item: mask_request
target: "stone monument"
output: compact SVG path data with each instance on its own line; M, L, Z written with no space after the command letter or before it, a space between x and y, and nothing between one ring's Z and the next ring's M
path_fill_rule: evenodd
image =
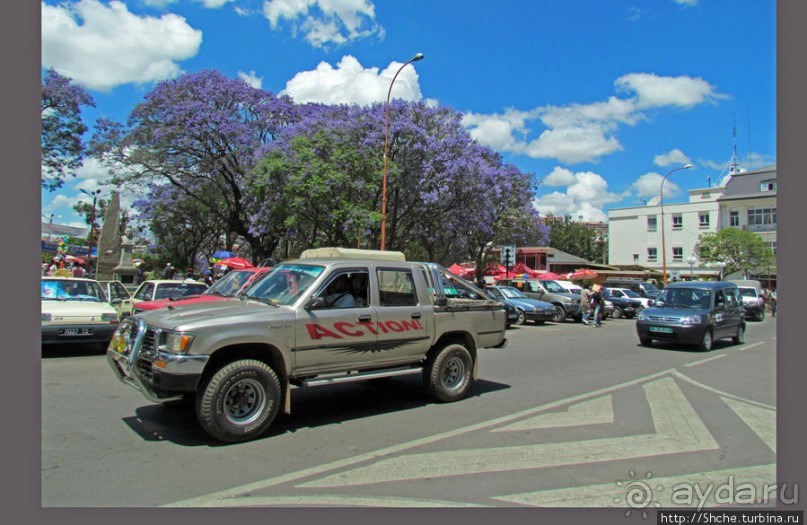
M136 282L137 269L132 263L132 253L133 245L129 239L120 233L120 198L119 193L113 192L107 207L101 232L98 241L98 256L96 264L96 280L119 280L125 284L132 284Z

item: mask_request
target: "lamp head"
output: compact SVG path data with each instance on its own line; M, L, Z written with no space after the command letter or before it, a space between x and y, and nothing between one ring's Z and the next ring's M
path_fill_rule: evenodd
M410 61L411 62L415 62L423 59L424 57L425 56L421 53L417 53Z

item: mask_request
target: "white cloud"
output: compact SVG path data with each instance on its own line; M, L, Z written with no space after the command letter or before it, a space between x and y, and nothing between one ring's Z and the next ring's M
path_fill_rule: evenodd
M653 172L649 172L641 176L630 186L631 190L635 191L639 198L648 199L660 196L663 175ZM679 186L668 177L664 185L664 197L667 199L681 194L681 190Z
M726 96L717 93L714 87L703 80L686 76L674 77L661 77L651 74L632 73L619 78L615 83L616 91L634 96L627 98L612 96L605 100L588 104L572 104L565 106L546 106L527 111L508 109L502 114L485 115L469 113L462 119L474 139L497 150L526 155L532 158L553 158L566 163L594 162L605 156L623 149L616 135L620 126L632 126L648 119L643 110L677 107L688 109L700 104L711 103ZM529 140L530 122L538 120L544 127L536 139Z
M121 84L154 82L178 76L182 72L177 62L194 56L198 52L202 39L202 32L191 27L184 18L174 14L165 14L160 17L138 16L129 12L125 4L117 0L105 5L97 0L80 0L77 4L53 6L42 3L42 67L53 67L63 75L88 88L106 92Z
M681 5L685 7L692 7L696 6L699 2L699 0L673 0L675 3Z
M557 167L544 179L543 184L554 186L566 186L566 192L557 191L540 196L534 200L533 205L540 214L544 216L550 214L557 216L571 215L572 219L578 219L582 216L583 221L607 221L607 213L603 208L608 204L618 202L628 195L627 193L616 194L609 191L607 181L600 175L590 171L574 173L564 168Z
M615 83L618 91L637 94L635 101L638 109L655 108L673 106L688 108L727 97L716 92L714 87L703 79L686 76L672 77L661 77L653 74L639 73L633 73L620 77Z
M394 62L381 72L376 68L364 68L356 58L346 54L340 61L335 68L326 62L321 62L314 70L301 72L287 82L285 89L280 92L281 95L289 95L298 103L318 102L329 104L348 104L353 103L365 105L386 100L391 80L403 63ZM401 71L394 83L391 97L412 101L419 101L422 97L419 85L419 78L413 64L409 65Z
M675 165L683 165L691 162L689 158L679 149L674 149L665 154L654 156L654 162L657 166L664 167Z
M254 70L247 73L238 70L238 77L243 80L250 86L257 89L261 89L262 87L263 78L257 76Z
M278 30L283 22L289 22L294 35L301 33L312 46L320 48L332 44L342 44L376 34L383 39L384 31L375 21L374 4L369 0L264 0L263 12L272 29Z
M201 0L204 7L212 9L216 9L222 7L228 3L235 1L233 0Z

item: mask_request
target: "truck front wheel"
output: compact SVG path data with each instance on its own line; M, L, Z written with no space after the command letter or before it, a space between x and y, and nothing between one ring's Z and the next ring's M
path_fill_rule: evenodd
M231 443L246 441L260 436L270 426L278 412L282 398L280 382L272 368L260 361L248 359L233 362L223 367L212 375L197 397L196 411L198 420L205 431L220 441Z
M423 374L425 384L430 395L443 402L450 402L458 400L464 397L470 385L473 363L471 355L463 345L454 343L446 345L428 357Z

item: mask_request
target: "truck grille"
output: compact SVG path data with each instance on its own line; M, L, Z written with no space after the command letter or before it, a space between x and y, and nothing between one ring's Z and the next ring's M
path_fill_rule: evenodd
M648 320L656 322L666 322L673 323L680 322L680 318L679 317L675 317L659 316L649 315Z

